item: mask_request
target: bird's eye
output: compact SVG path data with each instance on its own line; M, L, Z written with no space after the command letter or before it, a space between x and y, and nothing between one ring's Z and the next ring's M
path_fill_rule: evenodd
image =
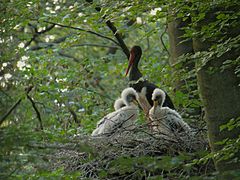
M162 99L161 96L158 96L154 99L158 100Z

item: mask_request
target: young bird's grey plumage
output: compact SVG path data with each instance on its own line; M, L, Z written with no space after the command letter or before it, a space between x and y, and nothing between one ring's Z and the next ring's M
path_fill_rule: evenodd
M122 91L121 95L121 99L117 99L114 104L115 111L107 115L98 122L97 127L92 133L92 136L105 135L110 135L116 131L120 129L124 131L125 130L130 130L134 128L134 122L136 119L138 115L137 99L137 95L136 91L132 88L127 88ZM124 104L125 106L122 105Z
M153 107L150 109L149 114L149 118L151 119L152 127L153 131L161 133L165 135L172 135L176 132L183 132L190 133L191 129L187 123L183 121L183 120L180 114L176 111L167 107L163 107L163 103L165 100L165 95L164 91L158 88L154 90L152 95L152 99L154 103Z

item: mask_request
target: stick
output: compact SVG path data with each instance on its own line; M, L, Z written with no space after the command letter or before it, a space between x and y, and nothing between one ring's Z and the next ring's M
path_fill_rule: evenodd
M31 103L33 108L34 108L35 111L40 124L40 129L43 130L43 127L42 122L41 115L38 109L37 108L35 103L31 97L27 94L27 98L29 99Z
M4 113L6 114L0 119L0 127L1 125L11 113L21 102L22 100L22 98L21 98L6 112L8 113ZM33 86L30 86L25 90L27 94L32 90Z
M117 29L114 25L109 19L108 21L107 19L106 24L110 29L113 33L119 44L119 45L122 49L124 53L127 57L128 60L130 56L129 48L128 50L128 48L123 40L121 36L117 31Z
M96 32L80 28L76 27L74 27L70 26L57 23L44 20L43 22L59 26L64 28L68 28L77 30L89 33L97 36L100 37L107 39L113 42L117 45L119 46L119 43L113 39L109 37L102 35Z
M11 113L20 103L22 100L22 98L21 98L7 111L9 112L5 113L5 115L1 118L0 123L0 127L1 125Z
M130 53L126 45L121 36L117 31L117 29L114 25L109 19L108 21L107 19L106 24L113 33L113 34L117 40L118 41L117 45L121 47L124 53L127 57L127 59L129 59ZM95 10L99 12L101 11L101 7L97 6L96 8L95 6ZM93 0L86 0L87 3L92 4L93 2ZM101 18L106 19L106 15Z

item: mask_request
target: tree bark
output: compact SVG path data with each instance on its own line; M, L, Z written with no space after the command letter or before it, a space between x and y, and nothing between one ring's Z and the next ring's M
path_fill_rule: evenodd
M185 32L184 32L183 28L188 26L191 21L190 18L188 20L184 21L183 21L179 18L177 19L175 19L168 23L168 31L170 47L170 56L171 54L169 61L175 70L174 71L174 75L175 73L178 77L181 75L178 75L178 69L175 68L175 64L176 65L178 61L178 57L179 57L182 55L189 53L194 53L193 48L193 44L192 39L187 39L183 37L181 36L183 36ZM185 82L180 78L174 82L174 89L175 91L179 90L185 92L185 91L186 90L182 89L183 85L187 82ZM194 67L194 62L190 62L192 63L185 63L183 64L184 68L192 70Z
M170 46L170 56L171 54L169 61L173 68L173 73L174 77L176 77L174 81L173 82L174 92L180 91L181 92L190 96L188 97L194 97L195 99L199 99L198 95L194 93L197 89L196 76L191 76L187 79L183 79L182 76L181 71L179 71L179 67L175 65L178 64L179 58L180 56L188 53L189 54L194 54L193 46L193 42L191 38L187 39L183 36L185 32L183 28L188 27L191 22L191 20L189 17L186 21L182 21L182 19L178 18L168 23L168 31ZM194 61L189 62L185 61L187 62L181 62L182 67L186 73L190 72L195 68L195 64ZM194 115L201 114L201 107L194 107L196 108L191 108L191 110L187 113ZM185 106L184 104L180 103L179 106Z
M205 110L205 118L207 122L209 140L212 151L215 152L221 149L223 147L214 143L219 142L227 138L237 138L239 134L239 129L235 129L234 131L226 131L220 132L219 126L227 123L230 119L240 117L240 89L238 86L239 81L234 73L234 69L233 68L225 70L222 72L219 70L222 65L222 63L230 57L226 55L227 56L219 58L213 60L203 67L197 74L198 84L201 96ZM221 162L216 162L216 167L218 171L222 172L228 170L233 170L240 167L240 163L236 164L233 163L229 164L225 161ZM218 68L217 72L211 73L209 69L210 68ZM200 50L200 49L196 47L196 50ZM197 44L199 47L199 42Z
M191 39L187 40L185 39L187 38L182 37L184 34L185 33L183 29L182 28L186 27L190 23L190 19L185 21L183 21L180 19L175 19L168 23L168 31L170 46L170 53L171 55L170 60L170 64L174 64L177 62L177 58L182 55L188 53L193 53L193 43ZM182 42L183 41L185 42Z
M223 71L220 71L224 61L231 59L232 60L236 59L240 54L237 50L233 49L231 52L226 53L220 57L215 57L200 69L197 74L198 86L205 110L205 117L207 124L209 141L211 149L214 152L221 150L224 147L215 143L222 141L227 138L232 139L238 138L240 129L236 128L232 131L225 130L220 132L220 126L229 122L230 119L235 119L240 117L240 94L239 79L234 72L235 67L228 68ZM215 165L217 170L222 174L220 179L231 179L230 173L223 177L223 174L229 171L234 170L240 170L240 163L230 162L234 158L240 158L240 153L236 153L234 157L228 160L224 161L215 161ZM210 39L203 41L199 39L195 39L193 42L194 52L203 51L207 51L210 46L217 43ZM213 11L207 15L205 20L200 24L199 28L201 28L201 24L203 25L211 22L216 19L214 19ZM234 37L237 33L232 29L228 29L228 37Z

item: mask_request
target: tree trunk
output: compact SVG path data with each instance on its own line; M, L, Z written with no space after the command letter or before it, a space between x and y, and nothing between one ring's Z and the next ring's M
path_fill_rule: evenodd
M170 60L170 64L172 64L172 65L177 63L177 58L182 55L188 53L193 53L193 48L192 41L191 39L187 40L185 40L187 39L182 37L184 34L185 33L183 29L181 29L185 27L190 23L190 19L186 21L183 22L181 19L175 19L168 23L168 32L170 44L170 53L171 55ZM185 42L182 42L183 41Z
M178 19L175 19L168 23L168 31L170 47L170 59L169 61L173 68L173 74L175 78L174 79L173 84L174 90L175 92L179 91L183 93L184 94L188 94L189 96L187 97L194 97L195 99L199 99L198 95L194 93L197 89L196 76L191 76L187 79L183 79L182 76L181 72L183 69L185 73L189 73L190 72L195 68L195 64L194 61L189 61L181 62L181 67L181 71L178 70L180 69L178 66L174 66L178 63L180 56L189 53L189 54L193 54L194 53L193 46L193 42L191 38L187 39L183 36L185 32L183 28L189 26L190 22L191 24L191 20L189 17L186 21L182 21L179 17ZM201 107L195 107L188 111L189 114L196 115L201 113ZM183 106L184 107L185 105L180 103L179 106Z
M240 115L240 89L238 86L239 80L234 73L234 69L233 68L225 70L222 72L219 70L223 62L228 59L229 55L218 59L215 59L205 65L197 74L198 84L201 96L205 109L205 118L207 122L208 130L208 135L211 148L214 153L223 147L214 143L219 142L227 138L237 138L239 134L239 129L235 129L234 131L226 131L220 132L219 126L227 123L230 119L234 118L238 118ZM229 164L225 161L216 162L216 168L221 172L228 170L232 170L240 167L240 164L237 165L233 163ZM217 72L211 73L209 69L210 68L218 68ZM199 50L197 46L195 50Z
M239 79L234 72L235 67L228 68L221 72L221 67L224 61L231 59L232 60L236 59L240 55L239 51L233 49L231 52L226 53L220 57L215 57L200 69L197 74L198 86L205 110L205 117L207 124L209 141L211 149L214 152L220 150L224 147L215 143L222 141L227 138L232 139L238 138L239 134L239 128L235 128L233 131L229 131L225 130L220 132L220 126L227 123L231 119L240 117L240 94ZM215 161L215 165L217 170L222 174L228 171L235 170L240 168L240 163L229 162L233 159L231 159L224 161ZM197 39L193 41L194 52L202 51L206 51L213 43L216 44L216 42L201 41ZM209 13L202 25L209 23L214 20L215 20L213 14L215 13ZM232 29L228 29L228 37L234 37L237 33ZM231 179L228 173L227 177L221 176L222 179ZM237 157L240 158L240 154L238 152L233 158ZM201 25L198 27L201 28ZM210 39L207 40L211 41Z
M178 77L182 76L180 75L179 74L179 70L174 66L176 65L178 61L178 57L180 57L180 56L188 53L192 54L193 52L193 43L191 39L187 40L186 38L182 37L183 36L185 32L184 32L183 28L188 26L191 21L190 19L183 21L182 20L178 18L179 19L175 19L168 23L168 31L170 47L170 56L171 54L169 61L175 70L174 71L175 76ZM174 83L174 91L181 91L185 93L187 93L186 89L184 89L184 86L186 82L179 78L177 78L175 82ZM192 70L194 67L194 62L184 62L183 67L186 69Z

